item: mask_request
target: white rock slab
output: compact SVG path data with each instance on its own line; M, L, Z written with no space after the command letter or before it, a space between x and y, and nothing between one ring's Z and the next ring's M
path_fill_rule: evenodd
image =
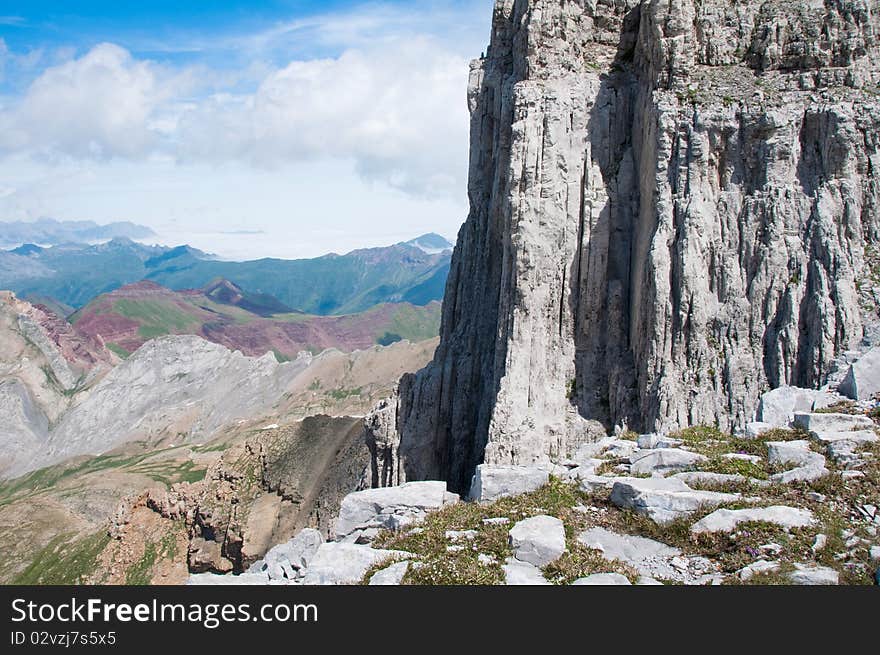
M435 510L458 500L458 496L449 493L445 482L430 481L408 483L401 486L371 489L350 494L343 499L334 531L339 539L359 530L374 528L392 528L393 517L412 519L423 516L427 511ZM411 520L403 523L410 524Z
M408 571L410 566L410 562L398 562L374 574L370 579L369 586L397 586L401 585L404 577Z
M511 466L507 467L498 466L480 465L477 469L472 481L468 498L473 501L491 501L504 497L513 496L531 492L541 488L549 482L550 473L547 469L539 468Z
M717 510L700 520L691 527L691 534L697 534L719 532L732 532L740 523L755 522L761 522L772 523L788 529L793 528L808 527L815 523L812 513L808 510L783 506L775 506L766 508L753 508L736 510L724 509Z
M811 433L811 437L817 441L826 445L841 441L845 441L860 444L864 444L875 443L880 440L880 436L873 430L857 430L855 431L825 432L820 431Z
M737 574L742 581L749 581L756 575L766 573L774 572L780 569L780 562L762 560L758 560L738 571Z
M825 459L822 455L811 450L810 442L803 440L798 441L776 442L768 442L768 462L772 465L821 466L825 466Z
M630 478L617 480L612 487L611 501L620 508L631 509L640 514L647 516L658 523L667 523L690 514L703 507L714 506L738 500L741 495L693 490L681 480L674 479L654 478L646 479Z
M349 585L358 584L371 567L389 559L404 559L411 558L412 554L400 551L374 549L367 545L352 544L337 542L330 542L322 545L313 558L302 580L302 585Z
M502 567L505 577L505 584L513 586L539 586L550 585L551 583L545 579L540 569L534 565L529 563L520 561L514 558L509 558Z
M810 585L814 586L825 585L839 585L839 573L832 569L826 567L796 564L796 569L787 576L793 585Z
M705 456L679 449L660 448L639 451L630 457L631 473L637 475L652 475L656 474L663 475L688 469L708 460Z
M875 426L873 422L868 416L836 413L797 413L794 417L793 425L808 432L842 432L871 429Z
M562 521L554 517L542 515L520 521L509 531L509 543L517 560L529 563L539 567L545 566L558 559L566 551L566 543L564 525Z

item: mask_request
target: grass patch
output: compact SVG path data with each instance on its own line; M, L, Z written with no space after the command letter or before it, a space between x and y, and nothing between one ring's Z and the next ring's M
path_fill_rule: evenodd
M161 561L175 558L178 550L175 534L171 533L163 537L160 542L150 542L145 545L144 555L126 573L126 585L133 586L147 586L151 584L156 564Z
M543 569L544 577L552 583L558 585L568 585L581 578L600 573L619 573L627 577L634 585L640 576L636 570L618 562L606 560L599 551L575 543L569 545L568 551L560 558Z
M709 461L699 465L698 471L730 475L740 475L749 478L753 478L761 480L767 480L770 474L765 462L759 464L750 461L723 457L724 456L714 456L709 459Z
M14 585L76 585L86 583L97 567L97 559L111 539L105 530L73 542L72 535L58 535L38 552L28 567L12 580Z
M122 359L124 360L130 357L131 353L120 345L111 342L106 344L106 347L112 352Z

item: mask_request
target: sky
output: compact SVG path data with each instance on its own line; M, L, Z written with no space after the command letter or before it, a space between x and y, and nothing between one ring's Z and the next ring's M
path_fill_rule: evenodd
M230 259L307 257L393 243L433 231L453 239L467 214L468 121L466 91L470 60L484 52L490 33L492 0L323 1L163 0L135 3L101 0L0 0L0 222L51 217L60 220L131 221L154 228L156 241L170 245L189 244Z

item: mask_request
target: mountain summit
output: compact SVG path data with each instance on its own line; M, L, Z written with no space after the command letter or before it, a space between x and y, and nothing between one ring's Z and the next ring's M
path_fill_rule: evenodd
M437 254L454 248L454 244L449 241L445 238L435 233L429 233L407 242L404 244L415 247L429 254Z

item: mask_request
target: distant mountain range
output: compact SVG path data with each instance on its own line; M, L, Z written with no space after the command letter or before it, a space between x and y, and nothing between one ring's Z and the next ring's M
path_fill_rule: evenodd
M271 296L263 294L250 294L228 280L219 279L202 289L176 292L146 280L100 296L69 318L78 332L105 345L124 359L152 339L167 335L195 335L246 355L258 357L272 351L280 362L293 359L303 350L317 354L332 347L348 353L378 345L388 345L405 339L415 342L431 339L439 333L440 303L436 302L420 307L405 303L380 305L360 314L344 316L315 316L293 311Z
M0 222L0 248L8 248L26 244L38 244L42 246L50 246L71 243L86 244L118 238L143 239L156 236L150 228L129 222L117 222L105 225L100 225L91 221L60 221L48 218L43 218L33 222Z
M190 246L172 248L139 244L128 238L119 238L97 245L65 244L47 248L29 243L10 251L0 251L0 289L14 290L22 298L53 299L58 306L81 308L98 296L141 281L150 281L176 291L204 288L216 280L229 280L253 299L268 296L284 307L274 308L325 316L359 313L386 303L406 303L423 306L442 298L449 270L452 244L434 234L388 247L358 250L345 255L334 254L313 259L295 260L266 259L247 262L222 261Z

